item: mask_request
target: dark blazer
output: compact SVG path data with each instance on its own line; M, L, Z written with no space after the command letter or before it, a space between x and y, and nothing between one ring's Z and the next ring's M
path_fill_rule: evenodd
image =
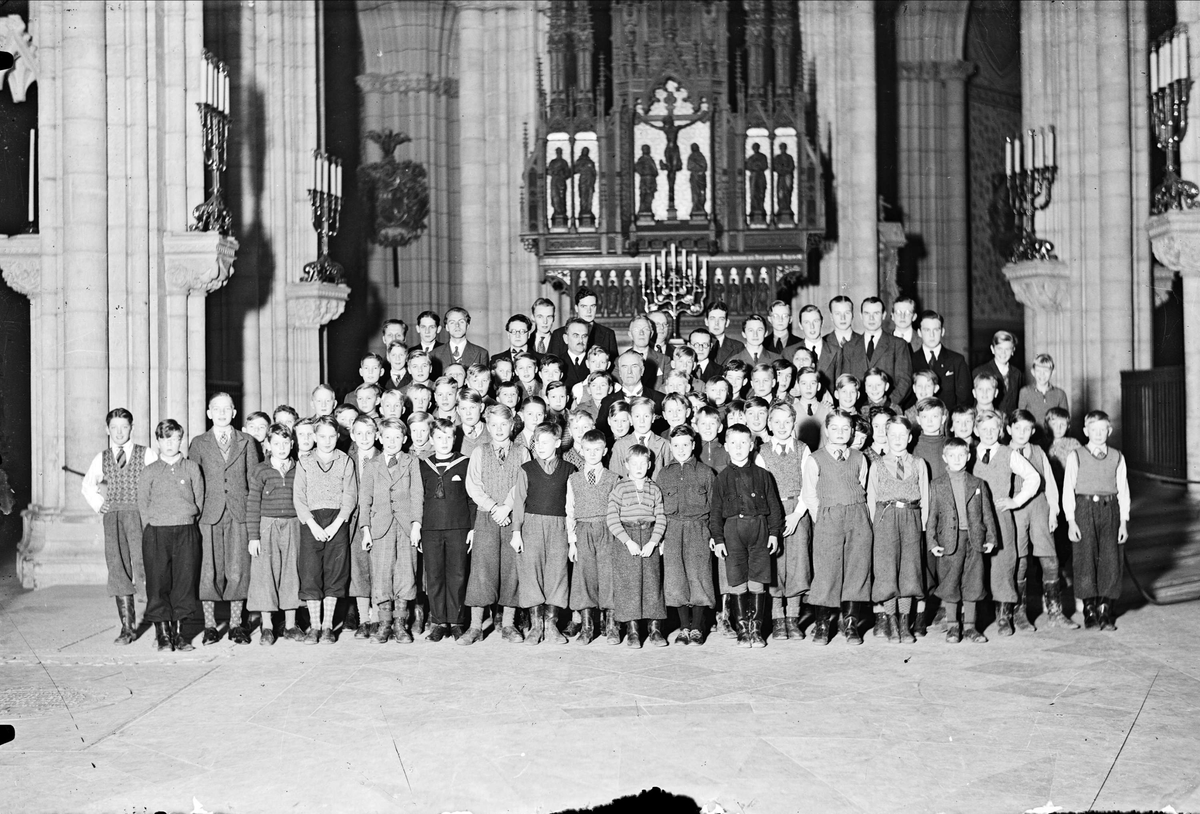
M606 326L594 321L591 325L587 346L589 350L593 347L600 347L608 352L611 364L615 367L618 354L618 347L615 332ZM566 360L568 353L565 337L565 326L559 326L551 335L547 352Z
M852 339L844 345L838 355L835 378L846 373L852 374L862 382L867 371L874 366L886 372L892 378L892 392L890 398L893 404L902 404L911 392L912 366L912 354L907 344L890 334L882 333L871 357L867 357L865 335L856 333Z
M959 520L949 473L933 480L930 486L930 504L926 536L928 549L940 546L945 549L944 556L953 555L957 550ZM968 517L967 524L968 538L973 549L982 552L985 544L989 543L998 548L1001 541L996 522L994 506L989 488L983 480L969 473L964 473Z
M919 350L924 345L919 332L916 328L913 328L911 337L907 342L899 337L895 337L901 342L909 345L910 349L913 351ZM894 335L895 327L889 323L886 330Z
M464 346L459 363L466 367L473 364L490 365L490 355L486 349L467 340ZM439 376L453 362L449 342L436 348L430 357L440 363L440 367L437 372Z
M571 360L569 352L562 358L563 366L563 380L567 387L568 391L571 391L575 385L586 380L589 374L585 358L577 365Z
M796 344L801 340L789 329L784 341L781 342L775 338L773 332L769 333L764 343L764 348L772 352L781 356L786 348Z
M398 390L402 391L411 383L412 379L411 375L406 371L398 383L394 382L390 374L384 377L380 382L385 392L392 390Z
M716 360L717 364L723 366L726 361L744 349L744 344L740 341L728 335L710 350L710 357ZM714 343L717 343L715 336Z
M200 524L216 524L228 510L234 522L246 522L246 506L250 477L253 470L261 461L257 445L251 435L232 429L230 452L228 462L222 454L212 429L192 439L188 449L188 458L197 464L203 472L205 484L205 498L199 519Z
M818 359L817 367L823 385L827 391L831 392L834 383L840 350L835 340L823 338L822 343L822 351ZM796 350L806 345L802 340L784 349L783 358L791 362Z
M752 368L757 364L765 363L768 364L780 358L779 354L771 351L764 345L756 361L752 359L748 350L744 347L730 359L739 359Z
M696 367L693 374L696 378L704 382L723 376L723 368L719 365L710 357Z
M972 373L972 385L974 377L984 373L990 374L998 378L1001 383L1000 388L995 401L995 405L1007 418L1013 410L1017 409L1019 393L1025 382L1023 371L1010 362L1007 377L1000 376L998 367L993 359L975 369Z
M489 365L496 362L498 360L506 359L515 364L515 353L511 347L503 351L491 355L489 359ZM531 348L528 347L525 349L532 353L533 352Z
M642 378L643 387L648 390L656 390L661 384L663 379L669 371L669 361L663 353L651 347L647 352L644 362L644 372Z
M970 371L963 356L943 346L932 369L938 377L940 389L937 394L938 398L944 402L950 413L958 406L973 403L972 391L973 387ZM924 347L912 353L912 373L932 368L926 360ZM911 406L913 399L910 393L907 406Z

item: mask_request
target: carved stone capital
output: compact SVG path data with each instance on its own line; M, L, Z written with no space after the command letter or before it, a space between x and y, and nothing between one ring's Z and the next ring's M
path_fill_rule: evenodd
M1145 224L1151 241L1154 256L1167 268L1182 275L1200 275L1200 210L1172 210L1162 214L1150 217Z
M9 286L19 293L31 299L41 291L41 237L38 233L8 237L0 236L0 272Z
M346 285L321 282L298 282L288 284L286 297L289 324L294 327L305 327L318 328L340 317L344 311L351 289Z
M1174 290L1174 285L1177 273L1156 261L1152 266L1152 292L1155 307L1160 307L1168 302Z
M170 288L177 293L189 293L194 292L209 294L223 286L232 274L232 268L238 246L236 239L213 232L164 233L162 240L167 282Z
M450 98L458 98L459 82L455 77L436 77L428 73L422 74L401 71L388 74L371 73L359 75L356 80L361 90L365 93L396 94L429 93Z
M1013 290L1016 298L1025 307L1040 311L1059 311L1069 305L1070 289L1069 271L1066 263L1056 260L1036 260L1004 265L1003 271Z

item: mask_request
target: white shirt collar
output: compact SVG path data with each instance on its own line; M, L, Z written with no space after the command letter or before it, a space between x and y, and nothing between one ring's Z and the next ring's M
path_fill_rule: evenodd
M124 450L127 459L131 456L134 445L132 439L131 437L124 445L109 445L114 455L118 449Z
M895 337L903 339L907 342L911 340L914 332L911 325L905 332L897 328L893 333Z
M932 349L923 346L923 350L927 360L932 356L940 356L943 349L941 344Z
M789 436L783 444L776 440L772 440L772 446L776 454L791 453L795 447L795 439Z
M882 330L877 330L873 332L863 332L864 345L872 339L874 339L877 345L882 335Z

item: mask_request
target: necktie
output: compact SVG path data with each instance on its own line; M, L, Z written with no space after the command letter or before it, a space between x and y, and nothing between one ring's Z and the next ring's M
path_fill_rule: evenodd
M1098 460L1102 460L1106 458L1107 452L1105 451L1100 451L1096 453L1095 452L1094 457Z
M124 468L126 461L125 451L123 447L117 447L115 458L117 468L120 469Z
M872 336L868 341L866 349L866 354L869 361L872 358L875 350L875 340Z
M452 356L453 362L458 363L461 359L462 352L463 350L462 345L456 348L452 348Z
M838 450L833 453L835 458L838 462L842 462L845 460L846 450Z
M901 480L905 479L905 468L903 459L899 459L897 462L897 478Z
M536 349L539 354L546 354L546 342L545 337L539 337L537 342Z
M589 484L594 486L597 482L597 472L593 469L588 472L588 480Z
M811 403L810 405L807 405L807 415L811 417L812 416L814 415L814 409Z
M938 358L936 354L930 353L928 356L928 365L931 367L936 366Z
M991 453L990 447L988 450L985 450L982 460L983 465L987 465L990 463Z
M505 447L500 447L496 449L497 456L499 461L504 462L506 458L507 450Z
M397 464L397 456L393 455L389 455L387 459L387 466L389 471L393 471Z
M230 444L230 433L227 432L219 434L217 439L220 449L224 452L228 451Z

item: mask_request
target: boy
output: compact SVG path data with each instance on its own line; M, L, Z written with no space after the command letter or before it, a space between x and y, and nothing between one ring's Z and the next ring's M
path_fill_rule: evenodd
M911 428L905 419L894 416L887 420L885 434L888 449L870 468L867 484L867 504L873 527L873 573L872 600L883 605L882 631L888 642L915 643L910 617L916 600L924 597L922 535L926 525L929 502L929 474L924 462L910 454Z
M773 399L776 385L776 376L774 367L770 364L760 362L753 367L750 374L750 393L754 396L765 399L769 401Z
M469 387L463 387L458 390L456 411L458 418L459 454L468 459L475 448L487 442L485 428L482 422L483 402L483 394Z
M947 621L946 642L959 643L963 638L976 643L985 643L987 639L976 627L976 609L986 598L983 556L993 551L999 540L990 490L987 484L967 471L970 449L969 442L959 438L946 439L943 451L946 473L931 483L926 537L937 585L934 592L942 601Z
M593 372L577 388L583 388L582 393L574 400L577 407L588 411L594 418L598 417L599 406L612 391L613 387L613 381L610 375L604 372Z
M407 421L409 440L409 454L418 459L423 459L432 454L433 450L430 436L433 419L427 412L413 412Z
M157 650L192 651L194 646L182 635L182 620L197 613L196 586L200 576L201 536L196 524L205 500L205 485L199 465L180 454L184 428L172 419L164 419L154 430L160 451L156 460L146 463L138 480L137 510L143 524L142 557L145 566L147 602L145 620L155 624Z
M405 392L410 416L420 413L428 413L433 405L433 390L430 385L423 383L411 383Z
M532 452L533 434L536 429L546 418L546 404L539 396L531 396L525 398L521 403L518 410L520 425L519 435L516 440L529 451Z
M563 455L563 459L575 466L576 470L581 470L586 463L580 446L586 434L596 427L593 415L584 410L577 408L569 412L567 424L570 437L570 447Z
M951 435L966 441L973 449L977 442L975 433L976 413L973 406L967 405L960 405L953 410L950 415Z
M380 400L379 405L380 422L376 422L378 427L383 419L389 418L401 420L403 416L404 402L404 395L398 390L389 390L384 392Z
M609 530L619 545L613 545L613 563L614 621L626 624L626 645L634 649L642 646L638 626L641 619L648 620L648 642L653 646L667 646L661 626L666 614L661 579L661 556L653 556L665 533L666 523L662 492L656 483L648 478L651 464L651 451L641 444L635 444L627 450L623 466L628 475L614 485L610 493L606 517Z
M568 392L566 386L562 381L557 380L544 383L544 397L547 407L547 416L549 420L561 421L565 424L565 414L568 402Z
M818 609L812 637L820 646L829 644L832 623L840 606L842 610L841 631L848 643L857 645L862 643L856 606L871 601L870 582L873 543L871 526L866 504L867 460L860 452L848 448L853 434L853 414L835 409L826 419L826 446L809 456L803 464L804 501L813 517L813 579L809 602Z
M534 459L523 464L517 475L513 491L513 533L510 545L517 552L518 590L520 606L529 610L531 626L524 639L526 645L535 645L544 640L564 645L568 641L557 626L557 609L569 607L569 580L568 571L569 551L566 512L569 477L576 469L559 458L558 451L561 445L561 426L555 422L544 422L533 430L533 446Z
M433 419L446 419L454 423L457 419L456 407L457 403L458 384L448 376L442 376L436 382L434 388L434 400L435 408L432 414Z
M582 434L573 447L583 462L568 480L566 521L569 557L574 566L571 573L570 607L581 614L581 629L577 643L588 644L602 631L610 644L620 644L620 632L612 615L613 601L612 571L613 539L608 529L606 519L609 495L619 478L601 463L607 453L607 444L603 433L593 427ZM600 607L602 615L600 629L596 627L593 611Z
M998 383L998 393L995 403L996 409L1006 416L1018 407L1019 393L1024 384L1024 375L1022 370L1011 362L1014 355L1017 343L1014 335L1008 331L1001 330L994 333L990 349L994 358L973 371L973 376L977 376L981 373L987 373L995 376Z
M725 559L730 593L736 597L739 615L737 641L743 647L765 647L759 623L766 620L766 586L772 581L771 556L779 552L779 540L785 530L783 508L774 479L766 470L751 461L754 444L752 431L745 424L733 424L725 432L725 447L731 463L715 477L709 517L709 530L717 556Z
M719 438L723 428L722 415L717 407L709 405L701 408L696 414L695 425L700 440L699 445L698 460L718 474L728 466L730 461L729 455ZM719 634L724 638L736 638L737 634L731 623L731 615L734 604L727 577L727 567L724 558L715 558L716 580L721 598L721 607L717 614L717 626ZM723 383L723 379L716 380Z
M864 416L868 414L870 410L878 408L885 410L890 414L898 415L900 410L892 404L888 397L892 389L891 377L884 371L878 368L871 368L865 374L863 384L866 400L860 412Z
M296 457L298 458L311 453L315 447L315 418L307 417L297 421L294 429L296 445Z
M974 404L977 415L982 412L995 410L995 401L998 395L999 387L999 381L996 376L990 373L985 372L976 374L973 384L972 394L975 400Z
M372 457L364 467L358 498L358 521L363 535L358 546L369 553L371 600L376 610L377 626L369 641L382 645L394 637L397 642L407 643L413 640L408 624L409 606L417 597L417 550L420 540L424 501L422 480L417 459L402 451L407 435L404 423L391 417L381 423L382 454Z
M246 502L251 471L261 462L256 444L250 436L234 429L231 424L236 414L231 396L226 393L217 393L209 400L207 414L213 429L193 439L189 447L188 457L200 466L205 482L205 498L199 521L203 550L199 591L205 622L202 644L209 645L219 640L215 616L215 601L230 602L229 639L236 644L250 644L249 634L243 626L243 610L248 591L250 572L249 538L246 522Z
M837 377L834 393L836 408L845 412L857 413L861 390L859 380L851 374L843 374Z
M428 353L421 350L410 350L407 359L407 371L410 378L408 385L409 390L413 385L419 384L432 388L433 363Z
M459 645L470 645L482 639L484 609L497 603L503 607L502 640L519 643L524 638L514 625L515 608L518 603L517 555L510 544L512 534L513 490L520 467L530 459L528 450L512 440L513 412L501 403L486 409L485 420L490 442L475 449L469 459L466 490L476 506L471 562L465 602L471 609L470 627L458 641ZM492 625L496 628L496 616L494 612Z
M945 467L942 452L946 439L944 431L946 413L945 405L934 396L920 400L915 407L918 422L921 432L912 453L924 461L930 469L929 478L931 482L945 473Z
M144 598L146 593L146 574L142 553L143 522L139 515L137 505L140 480L146 466L156 460L157 456L151 449L132 443L133 414L125 408L115 408L106 415L106 429L110 445L94 458L83 479L82 494L93 510L102 515L108 594L115 598L122 629L113 644L126 645L135 641L137 625L134 595Z
M990 564L989 575L990 594L996 605L997 632L1004 636L1014 635L1014 615L1018 598L1016 582L1018 558L1020 554L1013 511L1026 505L1037 494L1042 480L1036 469L1021 455L1014 455L1010 447L999 444L1003 419L993 411L977 413L975 429L979 439L971 472L987 483L993 497L1000 537L998 549Z
M519 382L515 380L501 381L496 388L496 401L501 405L507 407L512 413L516 412L522 399L522 394L523 390Z
M1120 451L1108 447L1107 440L1113 428L1106 412L1094 410L1084 416L1084 433L1088 443L1070 454L1065 465L1063 496L1063 511L1067 521L1069 538L1074 544L1073 566L1075 595L1083 600L1085 628L1116 631L1112 607L1120 596L1122 576L1121 548L1127 541L1130 500L1126 464Z
M681 625L675 640L676 645L703 644L708 626L704 618L706 608L714 607L711 559L708 528L709 500L715 479L715 472L695 459L696 438L695 431L685 425L670 430L669 439L672 461L664 466L655 478L663 494L666 525L662 546L665 604L677 610Z
M742 397L746 386L746 381L749 371L749 366L740 359L730 359L723 364L724 378L729 384L732 395L730 399Z
M429 599L431 627L427 640L437 643L450 634L455 641L461 638L466 621L464 613L468 556L474 536L472 528L475 506L467 491L468 458L454 453L456 429L453 423L445 419L437 419L432 433L435 455L421 462L420 475L424 498L420 524L413 524L413 538L424 555L426 590Z
M297 559L299 583L299 599L306 602L310 618L310 628L304 639L304 644L335 643L337 638L332 629L333 617L338 599L346 595L350 574L349 551L349 522L357 506L358 486L355 464L349 456L337 449L338 433L335 422L325 415L315 421L316 448L312 453L299 459L294 483L293 502L301 527Z
M763 398L755 396L746 399L744 422L753 434L756 448L769 440L769 433L767 424L770 407L770 403Z
M368 417L374 420L379 418L378 405L381 394L380 388L375 383L364 383L359 385L355 391L355 404L360 416Z
M383 381L384 392L395 391L403 391L411 383L412 378L407 369L408 357L408 348L401 342L392 342L387 349L387 359L389 370L387 377Z
M918 406L927 399L935 397L940 388L937 376L932 370L925 369L913 374L912 392L916 400L915 404L905 410L904 416L913 424L919 424ZM943 403L943 414L945 412Z
M267 434L270 424L270 418L265 412L257 411L248 416L243 425L242 431L252 437L256 443L261 457L264 453Z
M255 467L251 474L246 512L251 562L247 609L261 613L260 645L274 645L276 635L271 613L282 610L284 614L284 636L293 641L303 640L303 635L296 627L296 610L299 606L299 585L296 559L300 528L293 501L295 466L292 456L294 436L287 427L277 424L270 427L267 437L269 458Z
M384 359L377 354L372 352L363 356L360 361L359 373L363 384L377 385L382 391L383 385L381 384L384 374Z
M691 403L685 394L671 393L664 397L662 412L668 428L660 435L669 439L671 431L677 427L685 426L690 422L692 410Z
M805 445L796 441L794 431L796 415L793 407L784 401L772 404L768 421L771 432L769 442L762 445L755 462L773 476L784 511L784 530L777 555L773 559L775 578L769 592L772 598L772 640L801 640L806 637L799 624L803 597L811 589L812 573L811 546L811 520L802 498L802 463L810 453Z
M335 392L329 385L321 383L313 390L310 398L313 416L316 417L332 415L337 405Z
M300 417L297 411L289 405L284 404L276 407L272 414L272 423L276 423L284 425L293 431Z
M798 416L796 432L798 438L813 452L824 444L824 420L830 409L819 397L820 387L820 375L815 367L808 366L798 370L796 387L797 397L794 405Z
M666 439L653 433L652 429L656 416L657 409L653 400L643 395L630 400L630 416L632 427L632 433L614 443L612 455L612 469L620 477L627 477L623 462L632 446L639 444L647 449L651 455L651 477L656 469L664 465L669 458L669 444Z
M1070 413L1069 400L1064 390L1049 383L1055 367L1054 359L1048 354L1042 353L1035 357L1032 367L1033 383L1021 388L1018 398L1018 408L1027 410L1033 415L1039 429L1039 443L1045 443L1045 436L1047 432L1046 417L1049 410L1055 407Z
M342 629L354 631L354 638L361 639L369 638L371 633L369 619L372 592L371 583L370 556L367 549L355 544L360 515L356 512L352 518L349 537L350 575L348 594L354 600L347 609ZM367 463L379 455L379 448L376 444L377 433L375 420L366 415L359 415L351 427L352 448L350 454L355 463L357 481L362 484Z
M517 355L514 360L514 372L516 380L523 388L525 397L539 396L541 386L537 376L538 372L539 358L533 354L526 352Z

